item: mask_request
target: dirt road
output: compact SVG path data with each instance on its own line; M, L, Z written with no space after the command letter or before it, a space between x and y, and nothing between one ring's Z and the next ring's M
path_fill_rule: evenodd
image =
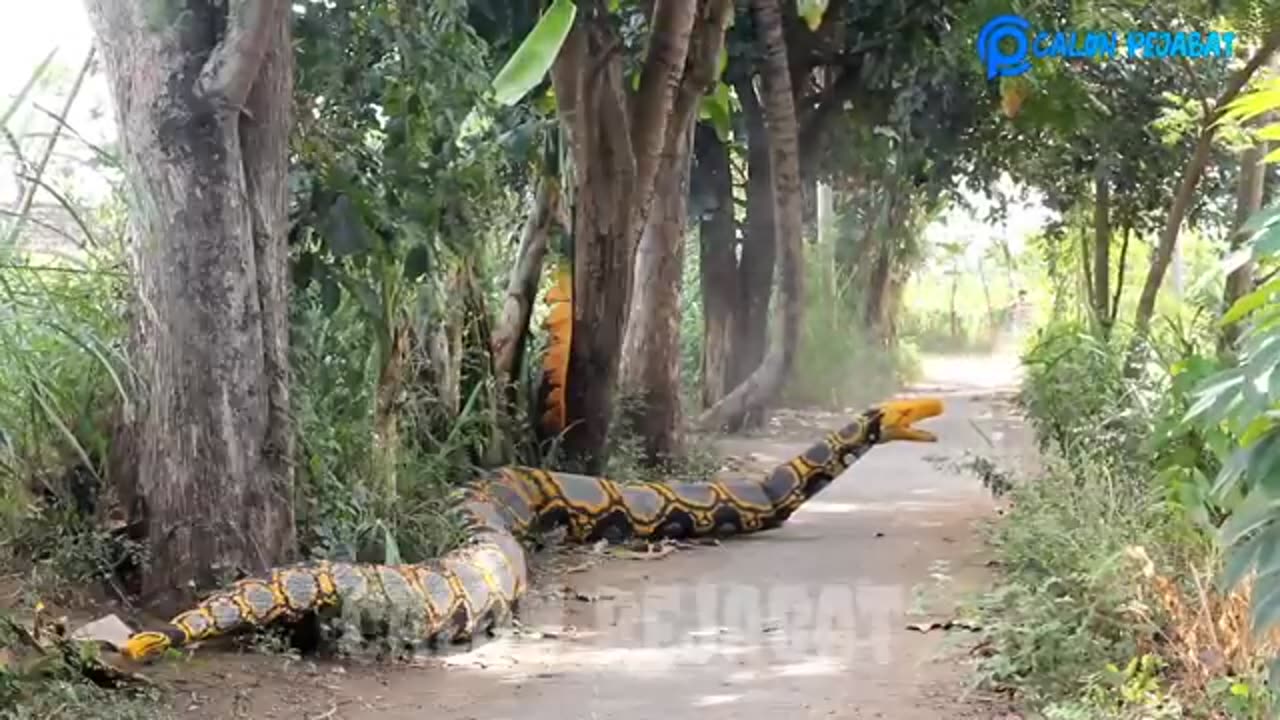
M651 720L658 717L713 719L883 718L902 720L993 717L993 711L962 698L966 667L946 646L946 632L909 630L909 624L952 619L951 600L959 589L975 587L986 579L985 559L975 524L993 513L993 501L975 478L947 469L938 456L959 459L966 448L986 454L1022 454L1026 431L1011 417L1004 399L1017 371L1010 361L954 358L927 362L928 381L905 393L945 396L948 411L926 425L942 439L933 445L899 443L876 448L777 531L674 552L658 559L603 559L587 550L560 560L560 571L541 574L538 593L522 608L523 629L425 667L355 668L250 656L232 660L198 659L175 675L200 677L199 666L220 674L212 685L208 675L195 681L177 708L183 717L268 718L498 720ZM842 416L811 413L784 413L776 427L759 437L724 439L719 445L725 453L767 467L803 450ZM598 562L585 569L566 567L594 558Z

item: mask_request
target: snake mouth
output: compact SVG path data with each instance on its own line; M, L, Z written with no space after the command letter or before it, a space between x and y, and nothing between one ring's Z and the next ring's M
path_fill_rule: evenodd
M936 442L938 438L931 432L914 427L914 423L941 415L944 409L942 401L937 398L911 398L885 402L877 407L882 411L881 434L884 441L897 440L919 442Z

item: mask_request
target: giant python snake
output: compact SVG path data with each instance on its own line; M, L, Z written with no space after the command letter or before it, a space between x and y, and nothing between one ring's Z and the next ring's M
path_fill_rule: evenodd
M912 426L914 422L942 414L942 402L934 397L895 400L873 406L796 457L761 476L716 477L706 482L651 482L631 485L603 478L511 466L490 471L466 487L461 500L469 531L468 542L439 558L414 564L390 565L319 561L277 568L266 577L240 580L173 618L164 628L134 633L119 650L134 660L152 658L166 650L252 628L298 621L312 613L341 614L347 637L384 633L389 621L407 623L406 637L418 645L437 646L467 640L509 621L529 584L524 541L534 533L564 527L570 540L581 542L672 539L756 532L778 527L873 446L893 440L932 442L936 436Z

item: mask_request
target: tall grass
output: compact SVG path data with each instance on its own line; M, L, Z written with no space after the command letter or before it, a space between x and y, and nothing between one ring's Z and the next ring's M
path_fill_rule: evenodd
M17 98L0 114L6 121L33 115L47 121L39 133L18 134L4 126L8 142L4 160L16 169L22 192L10 207L0 209L0 382L0 537L10 554L21 554L36 572L49 563L57 568L44 573L74 583L109 574L119 561L89 521L107 484L104 480L110 429L115 411L129 412L129 367L122 350L127 282L121 251L126 216L118 195L97 206L76 201L73 183L53 181L56 155L63 164L60 174L92 173L112 183L110 156L87 141L66 123L91 67L92 53L84 60L57 114L28 106L51 66L51 56L37 67ZM88 146L61 153L58 148L69 141Z
M1248 645L1241 598L1217 593L1209 580L1221 559L1212 536L1167 471L1174 463L1191 469L1207 461L1202 455L1182 451L1197 439L1166 432L1189 407L1185 374L1212 344L1208 332L1166 330L1156 344L1158 361L1136 379L1124 376L1125 337L1102 341L1074 322L1044 328L1024 359L1027 371L1019 400L1031 419L1042 452L1044 470L1013 485L1008 516L989 531L999 562L999 583L977 603L986 627L979 678L985 685L1014 692L1050 718L1142 718L1185 717L1260 718L1264 694L1257 682L1261 665Z

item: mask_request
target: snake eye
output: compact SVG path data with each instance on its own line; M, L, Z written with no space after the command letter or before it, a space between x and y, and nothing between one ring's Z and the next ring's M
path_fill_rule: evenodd
M855 462L856 459L852 453L847 453L842 456L842 461L846 466L851 465Z

